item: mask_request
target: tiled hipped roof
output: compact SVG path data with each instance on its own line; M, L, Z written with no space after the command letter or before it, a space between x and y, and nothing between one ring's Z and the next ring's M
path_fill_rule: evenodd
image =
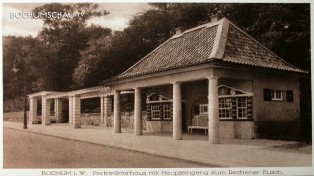
M116 79L137 76L167 70L204 63L213 59L218 59L227 62L239 64L249 65L266 68L303 73L307 72L287 63L244 32L231 23L227 19L223 18L220 21L203 25L186 31L181 34L175 35L146 56L137 63L123 73L117 76Z
M286 62L278 56L273 53L255 40L233 25L231 24L229 27L228 36L226 44L225 55L224 53L223 61L255 66L276 69L283 70L295 72L304 72L304 71Z
M127 77L139 75L165 70L186 66L191 65L205 61L211 53L213 47L213 43L216 35L217 26L205 29L206 25L191 32L186 33L181 36L175 36L164 43L146 56L136 64L128 70L120 75L118 77Z

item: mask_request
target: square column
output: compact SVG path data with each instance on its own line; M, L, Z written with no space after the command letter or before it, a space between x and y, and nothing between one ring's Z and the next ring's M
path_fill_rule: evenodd
M213 76L208 78L208 130L209 142L212 144L219 144L219 113L218 94L218 77L215 77Z
M121 118L120 101L120 92L116 90L115 92L114 90L114 133L121 133Z
M46 126L51 124L50 113L50 111L51 99L48 99L44 98L44 111L43 120L43 124Z
M61 118L62 112L62 100L57 98L56 100L55 98L55 105L54 103L55 107L55 113L56 123L60 123L61 121L62 116Z
M42 99L41 103L42 101L42 107L41 120L41 124L44 125L45 125L44 121L45 111L45 96L42 96L41 100Z
M101 96L100 99L100 124L103 125L104 123L104 97Z
M72 122L73 116L73 97L69 97L69 124L70 124L74 123Z
M176 140L181 140L182 138L182 108L181 101L182 103L181 96L181 84L180 82L177 82L173 83L173 138Z
M104 115L104 123L107 127L108 126L107 124L107 120L110 114L112 114L112 98L108 96L105 96L103 99L104 106L103 108L104 112L103 117Z
M75 95L77 96L74 96L72 102L73 100L73 125L75 129L80 128L81 128L81 99L79 95Z
M137 135L141 135L143 134L142 127L142 103L141 94L141 90L142 89L138 88L133 89L135 90L134 97L134 119L135 123L134 134Z
M29 111L30 119L30 124L36 124L38 123L37 116L37 98L30 98L30 113Z

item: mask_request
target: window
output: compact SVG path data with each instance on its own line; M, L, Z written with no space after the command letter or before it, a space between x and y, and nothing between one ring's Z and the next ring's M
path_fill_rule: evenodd
M163 118L167 120L171 120L171 107L170 103L166 103L168 104L163 104Z
M247 98L245 97L240 97L236 99L237 116L238 119L246 119L247 117Z
M253 105L252 107L253 93L251 92L246 92L239 89L230 87L225 85L220 85L222 86L218 86L218 90L222 91L220 92L222 93L218 95L218 105L219 119L222 120L237 120L235 119L244 120L252 120L253 118ZM271 101L271 89L267 89L263 88L264 96L264 100L267 101ZM225 91L225 93L221 92Z
M153 120L172 120L172 103L168 103L168 102L166 103L157 103L149 104L147 107L147 118Z
M155 93L153 93L149 95L146 100L147 106L146 105L147 111L147 120L155 120L160 121L164 120L167 121L172 120L173 114L173 105L172 100L162 95L159 95Z
M219 118L224 119L228 119L232 118L232 102L230 98L226 98L228 99L219 99Z
M154 119L160 119L160 105L158 104L154 104L156 105L151 105L151 118Z
M206 104L201 104L199 108L200 108L200 114L207 114L208 112L208 108Z
M219 101L219 118L222 119L251 119L252 117L252 101L251 97L235 97L233 98L220 98Z
M271 94L272 100L283 100L283 91L281 90L271 90Z

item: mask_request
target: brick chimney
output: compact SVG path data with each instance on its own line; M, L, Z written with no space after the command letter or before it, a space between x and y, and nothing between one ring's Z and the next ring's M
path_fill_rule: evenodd
M216 22L223 18L223 15L220 13L216 13L218 14L212 15L210 16L211 20L211 23Z
M175 27L176 34L174 35L177 35L182 34L183 30L182 32L182 27L177 27L176 29Z

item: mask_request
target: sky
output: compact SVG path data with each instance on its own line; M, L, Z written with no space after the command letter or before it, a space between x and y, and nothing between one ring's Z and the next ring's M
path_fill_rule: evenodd
M43 25L43 21L39 19L19 18L21 19L15 18L10 18L10 13L14 13L29 12L36 7L43 5L45 3L3 3L2 6L3 10L2 17L2 30L4 36L12 35L17 36L28 36L30 35L34 37L37 36L38 32L42 29ZM128 26L128 22L134 15L138 13L149 9L151 7L146 3L99 3L99 10L105 10L110 12L110 14L102 17L90 19L87 23L89 25L96 24L94 25L99 25L103 27L107 27L113 30L122 30Z

